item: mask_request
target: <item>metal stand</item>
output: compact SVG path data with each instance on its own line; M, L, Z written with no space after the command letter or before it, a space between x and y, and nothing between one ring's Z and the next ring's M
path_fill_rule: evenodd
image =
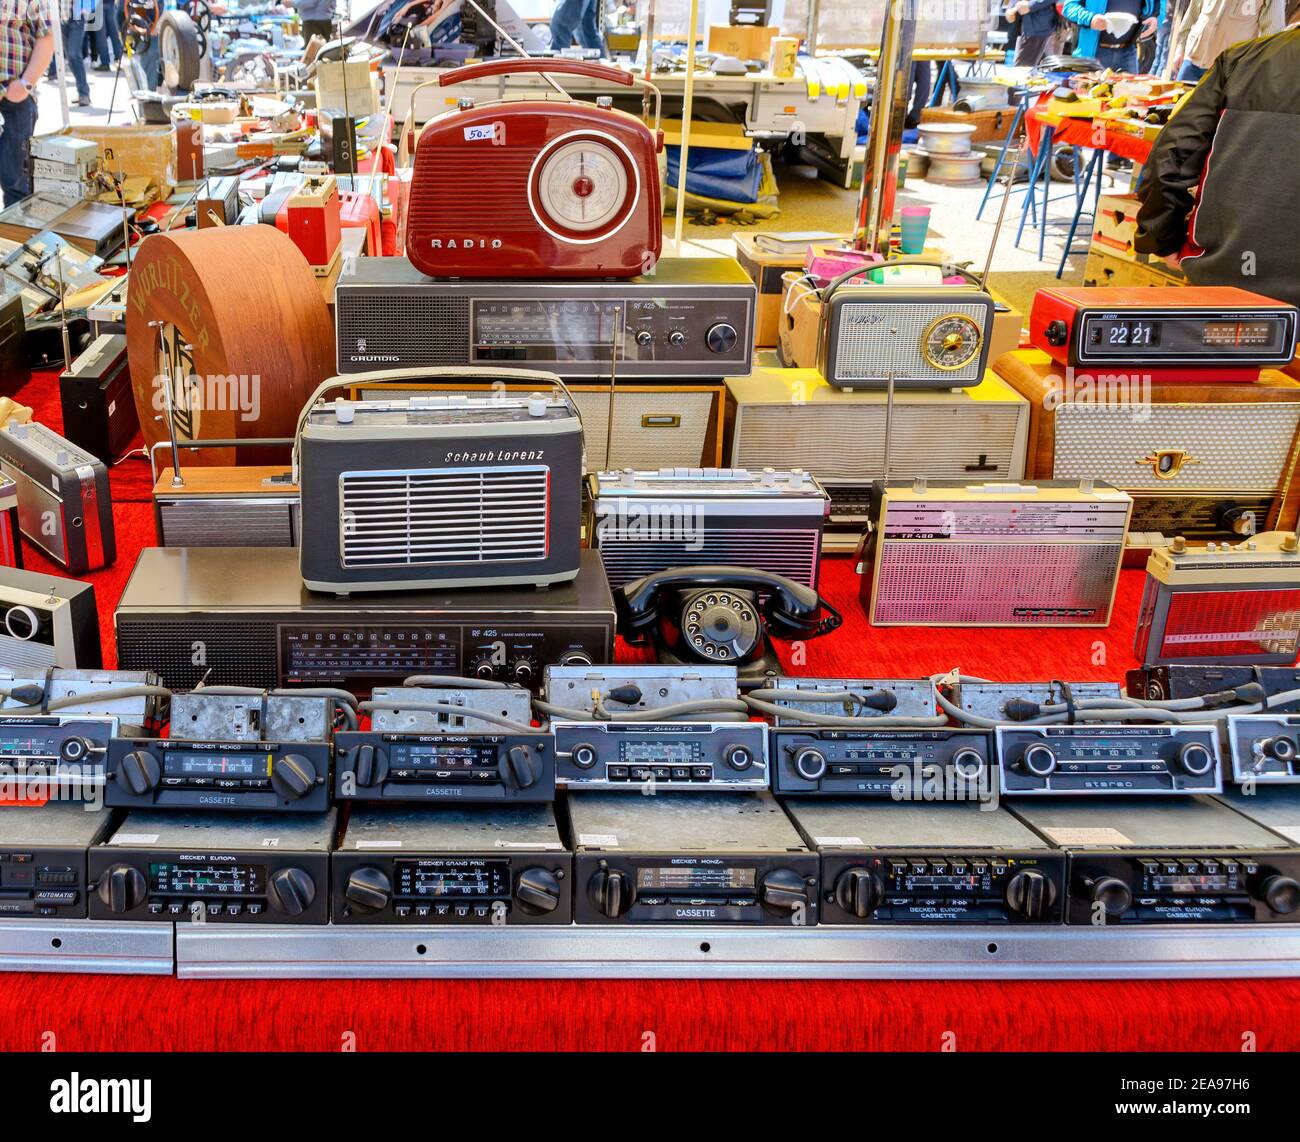
M1002 171L1008 151L1014 144L1018 146L1017 141L1029 103L1035 97L1029 90L1025 90L1016 106L1016 110L1010 128L1005 137L993 170L987 182L985 191L975 217L980 220L984 209ZM1016 171L1012 169L1007 178L1014 178Z
M1078 179L1076 161L1076 188L1077 196L1076 207L1070 226L1056 275L1057 279L1061 278L1067 261L1072 253L1087 253L1087 247L1081 250L1075 250L1073 244L1082 216L1087 213L1095 225L1103 179L1103 160L1107 152L1099 149L1093 151L1084 172L1081 184ZM1093 190L1092 208L1090 212L1085 210L1085 206L1090 186Z
M176 961L179 978L640 978L823 979L1119 979L1300 977L1300 925L1104 928L1034 927L910 928L689 928L569 926L469 927L337 926L311 927L177 925Z
M92 973L101 974L172 975L174 968L174 926L170 923L148 923L78 920L0 920L0 971Z

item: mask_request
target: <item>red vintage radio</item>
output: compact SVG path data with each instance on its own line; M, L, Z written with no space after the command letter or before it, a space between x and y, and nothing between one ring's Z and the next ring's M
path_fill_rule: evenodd
M1235 287L1187 287L1079 288L1050 288L1037 291L1030 313L1030 341L1065 367L1102 371L1140 371L1154 381L1256 381L1263 367L1282 367L1292 360L1296 347L1297 311L1295 307Z
M657 155L662 148L658 90L623 69L571 60L522 58L459 67L435 81L441 87L519 72L571 74L650 88L656 96L655 130L601 98L596 103L534 99L497 102L476 106L468 102L427 122L416 143L406 233L406 255L421 272L434 277L631 277L647 272L659 256L662 240L662 207Z

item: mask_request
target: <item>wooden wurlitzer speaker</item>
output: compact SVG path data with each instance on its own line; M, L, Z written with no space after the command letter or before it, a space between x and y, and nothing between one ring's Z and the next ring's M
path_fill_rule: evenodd
M293 242L273 226L231 226L150 236L140 246L132 266L126 302L126 329L131 380L145 446L167 439L168 390L178 437L183 440L292 437L301 408L317 385L332 374L334 338L331 319L311 267ZM190 463L214 465L267 461L267 452L224 448L196 451Z

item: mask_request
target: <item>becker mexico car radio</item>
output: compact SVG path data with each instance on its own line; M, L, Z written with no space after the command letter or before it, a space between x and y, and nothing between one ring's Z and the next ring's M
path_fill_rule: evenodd
M770 788L766 726L756 722L700 722L553 722L557 784L574 789L602 789L641 793L647 785L657 790L688 790L694 792L742 792Z
M568 924L572 922L572 856L564 847L551 805L393 810L354 807L338 847L332 856L333 920L338 923L481 924Z
M1213 793L1223 789L1217 729L1212 725L1092 725L1002 725L994 730L1003 795L1056 794L1120 795Z
M1199 383L1205 375L1216 381L1255 381L1262 367L1289 365L1296 349L1297 311L1295 307L1234 287L1186 287L1171 291L1163 287L1105 288L1056 287L1039 290L1033 300L1029 323L1031 343L1063 366L1080 369L1136 369L1153 379Z
M925 799L960 800L984 800L990 795L992 782L990 737L985 731L969 729L908 729L883 727L866 729L794 728L772 728L769 738L776 794L795 796L849 796L911 799L930 791Z

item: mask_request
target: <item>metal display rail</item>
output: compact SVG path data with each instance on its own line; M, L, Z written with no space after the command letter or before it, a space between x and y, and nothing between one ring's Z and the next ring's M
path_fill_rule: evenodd
M48 920L0 920L0 971L134 974L139 975L171 975L174 970L174 924L52 919Z

